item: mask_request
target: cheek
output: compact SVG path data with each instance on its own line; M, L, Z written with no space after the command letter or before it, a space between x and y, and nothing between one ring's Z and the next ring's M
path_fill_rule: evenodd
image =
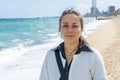
M66 32L61 31L60 33L61 37L64 37L65 33Z
M76 34L80 36L82 35L82 30L81 29L77 31L76 30Z

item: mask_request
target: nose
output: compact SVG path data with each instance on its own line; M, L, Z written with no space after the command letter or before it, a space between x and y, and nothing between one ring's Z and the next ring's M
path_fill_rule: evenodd
M73 32L73 28L71 27L69 27L67 31L69 32Z

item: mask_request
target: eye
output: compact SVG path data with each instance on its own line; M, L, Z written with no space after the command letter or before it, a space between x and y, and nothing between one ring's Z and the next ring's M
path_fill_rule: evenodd
M70 26L66 25L61 26L64 28L68 28Z
M72 28L78 28L78 26L76 25L72 25Z

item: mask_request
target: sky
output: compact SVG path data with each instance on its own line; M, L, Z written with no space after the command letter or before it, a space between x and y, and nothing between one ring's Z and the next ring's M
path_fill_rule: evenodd
M79 10L81 14L85 14L86 12L90 12L90 9L92 5L90 4L92 4L92 0L0 0L0 18L24 18L39 17L43 17L56 16L60 16L61 14L66 8L71 7L75 7ZM120 8L120 0L97 0L97 7L100 11L105 10L109 9L108 8L108 6L113 5L117 8L116 9Z

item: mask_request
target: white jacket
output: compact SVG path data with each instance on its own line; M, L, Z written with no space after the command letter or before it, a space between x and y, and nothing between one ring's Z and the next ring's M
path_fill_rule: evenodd
M80 47L81 51L78 53L76 53L73 57L73 61L72 59L71 65L69 70L69 74L68 78L70 78L67 80L107 80L107 77L104 65L103 60L99 52L96 50L87 46L88 45L82 44ZM59 70L56 59L55 55L55 51L53 50L57 49L59 50L61 59L62 60L62 64L65 66L66 61L61 52L62 52L61 49L61 45L63 45L63 43L56 48L49 51L48 52L45 58L41 72L39 80L59 80L60 76L61 76Z

